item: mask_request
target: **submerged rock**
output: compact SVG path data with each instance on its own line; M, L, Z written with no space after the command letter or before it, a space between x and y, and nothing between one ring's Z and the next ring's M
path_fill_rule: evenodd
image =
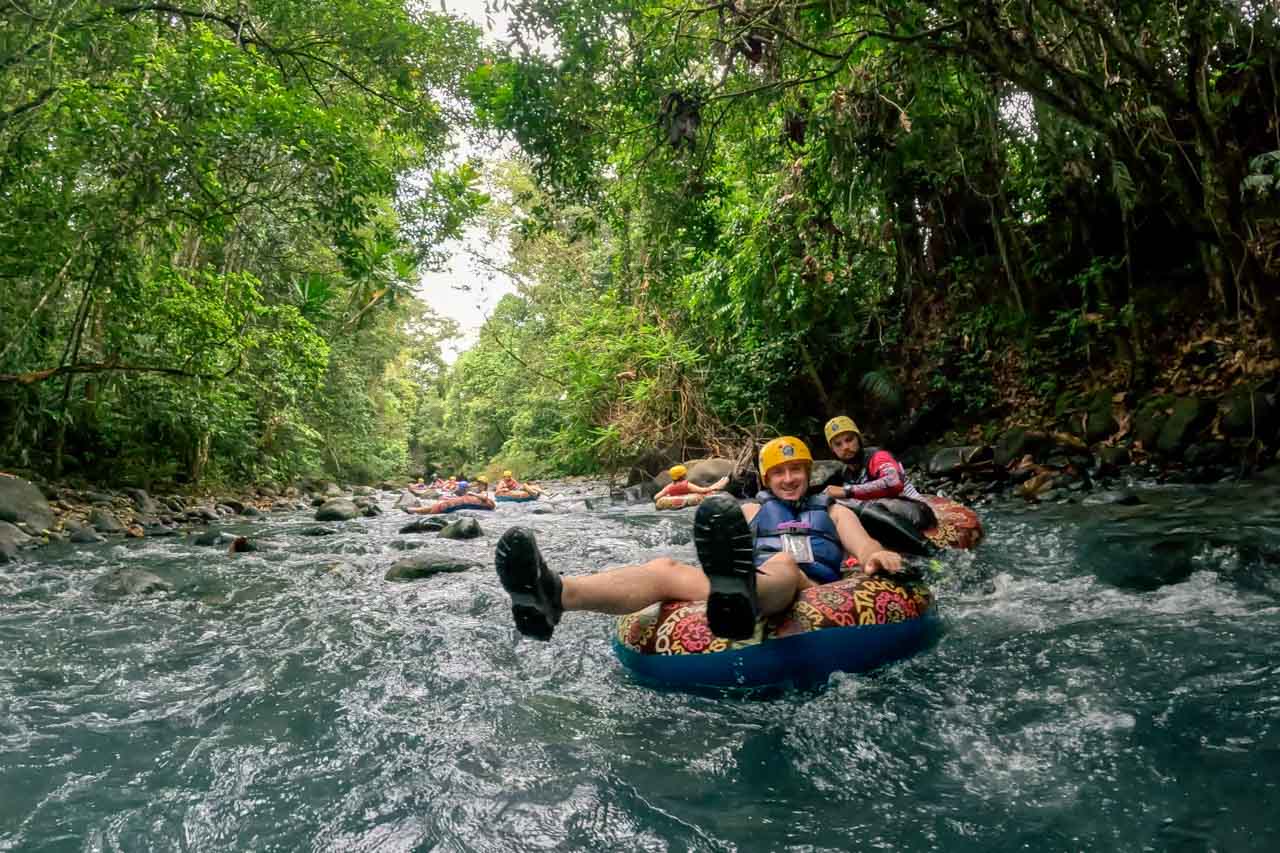
M453 520L438 533L441 538L458 540L473 539L483 535L483 531L479 523L475 518L463 517Z
M69 536L69 542L76 544L94 544L107 541L104 537L95 532L93 528L87 526L78 528L71 532Z
M360 512L359 508L349 499L340 497L328 500L320 507L315 516L316 521L343 521L355 518Z
M94 585L94 593L109 598L117 598L132 595L141 595L173 591L174 587L171 583L147 571L131 568L118 568L112 570L97 580Z
M334 535L338 533L337 529L317 525L304 528L298 531L298 535L316 537Z
M0 521L0 564L11 561L16 555L18 550L32 541L32 538L20 529L9 522Z
M475 562L459 558L429 554L418 554L397 560L386 573L385 579L389 581L403 581L420 579L443 573L453 573L464 572L481 566Z

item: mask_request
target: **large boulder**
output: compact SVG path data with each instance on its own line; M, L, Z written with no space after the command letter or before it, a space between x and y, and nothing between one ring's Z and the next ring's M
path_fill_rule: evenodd
M1165 394L1145 399L1137 408L1132 418L1131 427L1134 440L1141 443L1148 450L1154 449L1158 438L1168 418L1168 412L1175 399Z
M1035 459L1041 457L1052 448L1054 443L1052 436L1045 432L1025 427L1014 427L1002 435L992 450L995 465L1006 468L1029 454Z
M419 500L410 490L406 489L401 492L393 508L402 509L417 508L420 504Z
M118 598L134 595L141 595L172 591L174 587L171 583L150 572L133 568L116 568L101 577L94 583L94 593L107 598Z
M0 520L16 524L26 524L33 532L40 532L52 528L54 524L54 514L42 492L32 482L14 477L0 475Z
M933 476L959 477L965 474L986 472L994 467L994 457L992 448L985 445L941 448L932 455L927 467L928 473Z
M483 535L483 531L477 519L469 517L461 517L453 520L439 532L439 536L446 539L463 540L477 538Z
M700 460L689 464L688 478L690 482L703 487L712 485L723 478L732 477L735 470L735 464L732 460L712 457L708 459Z
M444 573L456 573L482 567L473 561L461 558L430 554L416 554L397 560L384 575L387 581L404 581L421 579Z
M1221 427L1224 434L1232 438L1256 438L1267 441L1275 434L1278 422L1277 416L1280 412L1272 395L1262 393L1241 387L1234 389L1226 395L1220 403L1221 417Z
M1173 405L1172 411L1162 427L1156 442L1156 447L1161 453L1172 455L1180 453L1195 439L1197 433L1212 418L1213 408L1206 402L1196 398L1187 397L1177 399Z
M841 474L845 468L845 464L839 460L816 460L812 466L810 476L810 484L811 488L824 484L831 478Z
M122 490L125 495L129 497L137 510L141 514L153 516L160 514L163 510L162 506L144 490L139 488L126 488Z
M327 501L316 511L315 521L343 521L353 519L360 513L360 510L350 499L338 497Z
M8 562L16 556L18 550L32 541L31 537L11 523L0 521L0 564Z
M105 534L123 534L126 528L111 511L96 507L90 512L89 523L97 532Z

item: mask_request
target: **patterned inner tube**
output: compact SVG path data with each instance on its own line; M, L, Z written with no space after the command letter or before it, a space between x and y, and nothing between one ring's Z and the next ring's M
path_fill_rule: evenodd
M495 497L498 502L525 502L537 500L540 495L524 490L513 490L496 495Z
M465 495L451 497L438 501L420 512L424 514L442 514L464 509L487 510L494 510L494 505L490 499L477 495Z
M656 499L655 504L656 508L660 510L670 510L696 506L704 500L705 496L701 494L692 493L687 495L673 496L666 496Z
M972 509L943 497L935 495L925 495L921 497L933 510L937 519L937 525L923 532L924 536L938 546L965 549L976 547L982 540L984 532L980 519Z
M803 590L790 609L758 623L755 637L745 640L730 640L713 635L706 622L706 601L679 601L667 602L621 617L617 625L617 640L626 647L642 654L679 655L713 653L756 645L762 642L826 628L886 624L921 618L932 606L932 596L928 587L920 583L902 583L886 578L861 576L848 578Z
M706 620L706 601L665 602L618 619L613 647L622 663L643 680L679 687L755 687L780 684L806 685L821 684L835 671L862 672L914 653L928 643L936 633L938 620L931 591L924 583L880 577L855 576L801 591L790 609L760 622L752 639L737 641L713 636Z

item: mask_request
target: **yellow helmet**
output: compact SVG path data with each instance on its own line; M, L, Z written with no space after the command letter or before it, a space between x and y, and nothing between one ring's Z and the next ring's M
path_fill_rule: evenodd
M846 416L837 416L828 421L824 429L826 441L830 444L834 438L843 433L848 432L854 433L861 440L862 434L859 428L853 420Z
M668 472L672 480L675 481L682 479L687 475L688 471L686 466L682 464L678 464L671 467Z
M509 479L513 477L513 472L510 470L504 470L502 476L505 479Z
M767 443L761 448L759 456L759 468L761 477L765 478L772 468L785 463L795 461L802 461L812 464L813 458L807 445L801 439L791 436L782 436Z
M486 476L481 475L476 477L474 481L475 482L487 485L489 481Z

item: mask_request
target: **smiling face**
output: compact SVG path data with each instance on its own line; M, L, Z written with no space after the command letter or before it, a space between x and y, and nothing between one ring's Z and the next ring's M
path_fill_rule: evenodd
M841 461L848 462L857 458L861 448L858 434L850 431L841 433L832 438L830 445L832 451Z
M770 468L766 476L766 486L775 496L784 500L797 500L804 497L808 490L810 465L808 461L797 460L782 463Z

